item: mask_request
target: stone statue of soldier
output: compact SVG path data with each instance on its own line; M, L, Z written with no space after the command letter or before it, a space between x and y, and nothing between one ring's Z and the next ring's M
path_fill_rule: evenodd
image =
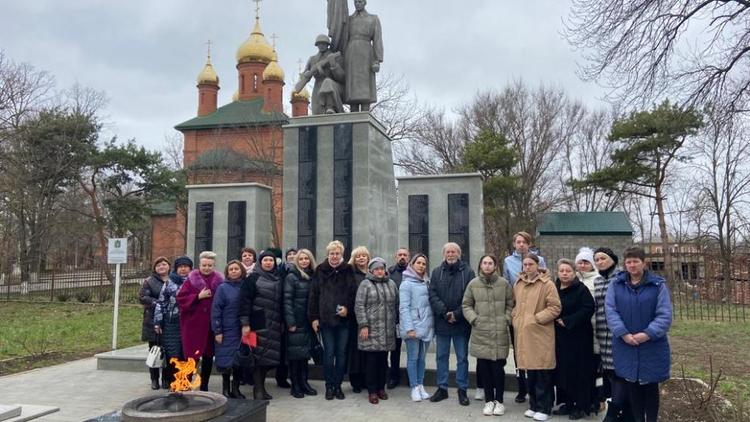
M315 44L319 51L316 55L310 57L303 72L293 91L299 93L313 77L315 81L312 94L311 105L313 115L340 113L344 112L343 103L343 84L346 79L343 63L343 59L340 52L332 52L329 37L322 34L316 37Z
M365 9L367 0L354 0L355 11L349 18L346 24L348 33L344 55L346 74L344 103L349 104L351 112L364 111L369 111L371 104L377 102L376 81L376 74L380 69L380 65L383 60L383 46L381 25L377 15L369 14Z

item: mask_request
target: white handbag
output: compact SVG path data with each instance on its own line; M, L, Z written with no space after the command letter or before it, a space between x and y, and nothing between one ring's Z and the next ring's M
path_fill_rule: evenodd
M164 365L164 358L162 349L159 345L154 345L149 351L146 360L146 365L150 368L162 368Z

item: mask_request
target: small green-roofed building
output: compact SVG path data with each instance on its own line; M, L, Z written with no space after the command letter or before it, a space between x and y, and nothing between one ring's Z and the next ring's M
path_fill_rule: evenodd
M540 214L536 237L536 246L551 268L559 258L575 259L580 248L586 246L595 249L599 247L608 247L620 256L626 247L633 245L633 228L625 212L552 212Z

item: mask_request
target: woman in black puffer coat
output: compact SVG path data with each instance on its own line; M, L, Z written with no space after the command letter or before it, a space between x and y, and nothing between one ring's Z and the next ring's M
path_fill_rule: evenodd
M154 322L154 317L156 305L165 282L169 280L169 275L171 264L166 257L160 256L155 259L152 268L152 275L143 281L139 294L139 301L143 306L142 334L141 341L147 341L150 349L159 343L155 329ZM158 390L160 387L159 378L160 372L159 368L150 368L151 389ZM167 384L167 374L162 371L162 384Z
M255 365L253 372L254 390L254 399L271 400L272 396L266 391L264 381L269 370L281 364L283 360L281 349L282 337L284 332L283 309L282 301L283 287L282 282L278 276L275 257L272 253L264 251L260 256L253 273L242 282L240 297L240 321L243 326L243 331L249 327L257 332L257 345L253 350ZM250 326L249 322L254 310L260 310L265 320L265 326L259 329Z
M299 250L293 261L289 263L288 272L285 278L283 291L284 317L287 327L287 347L286 352L289 363L292 386L291 395L297 398L302 398L306 395L317 395L317 391L308 384L308 361L311 356L311 349L313 342L313 331L307 316L310 286L316 265L314 256L308 249Z

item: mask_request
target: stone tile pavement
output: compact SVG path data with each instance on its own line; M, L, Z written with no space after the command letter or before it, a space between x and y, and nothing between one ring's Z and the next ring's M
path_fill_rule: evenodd
M77 422L116 410L131 399L152 393L147 373L97 370L94 357L60 365L8 376L0 377L0 403L9 404L13 403L57 406L61 411L38 420L51 422ZM526 407L513 402L514 393L507 393L505 399L507 414L502 417L486 417L481 414L482 402L472 400L469 407L458 406L455 389L451 389L449 399L439 403L421 402L416 404L410 401L408 387L402 387L389 391L391 398L378 405L368 404L365 392L355 396L347 386L343 389L348 398L342 401L327 401L320 395L303 399L293 399L286 390L276 388L274 380L268 379L269 392L275 396L268 409L268 422L348 422L381 420L391 422L422 420L426 422L473 421L530 421L522 415ZM212 391L220 390L220 377L214 376L210 386ZM312 385L320 391L324 388L321 381L311 381ZM248 393L252 388L243 386L241 391ZM556 417L550 420L562 421L568 418Z

